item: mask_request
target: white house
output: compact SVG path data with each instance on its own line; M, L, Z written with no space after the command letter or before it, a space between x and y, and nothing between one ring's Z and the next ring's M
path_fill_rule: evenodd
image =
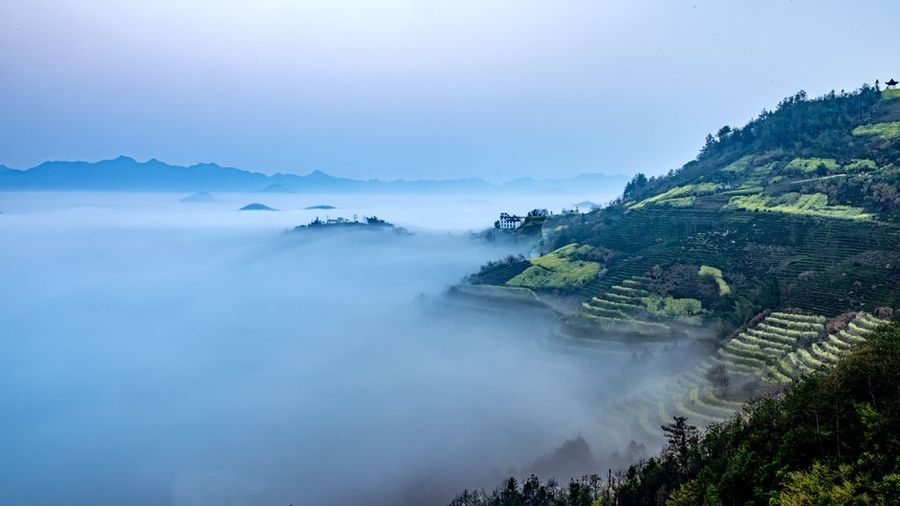
M524 218L519 216L511 215L507 213L500 213L500 219L495 223L495 227L502 230L513 230L517 228L523 224Z

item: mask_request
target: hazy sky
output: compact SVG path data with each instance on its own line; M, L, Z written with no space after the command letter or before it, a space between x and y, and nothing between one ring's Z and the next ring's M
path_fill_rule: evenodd
M900 1L765 0L750 2L689 1L455 0L450 1L274 0L237 1L3 0L0 6L0 163L22 169L47 159L101 159L123 154L184 164L209 161L268 172L306 172L316 169L343 176L391 178L479 176L495 180L526 176L566 176L586 172L663 172L693 157L707 133L727 123L738 125L802 87L813 95L900 75L896 46Z

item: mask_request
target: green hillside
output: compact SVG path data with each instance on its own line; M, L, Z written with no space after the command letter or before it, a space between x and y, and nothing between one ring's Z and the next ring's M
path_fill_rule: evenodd
M664 354L674 346L700 346L708 356L696 364L689 364L615 405L606 407L598 429L611 437L660 440L659 426L679 416L701 427L727 420L746 401L782 391L811 373L829 368L856 349L900 307L900 102L895 94L864 86L860 90L810 99L803 93L795 94L741 128L724 127L710 137L696 159L662 177L635 176L620 198L607 207L587 214L551 215L541 230L543 256L527 259L520 257L486 265L468 284L502 291L530 292L531 296L517 311L538 311L541 303L560 317L551 344L581 353L593 350L634 354Z
M490 266L471 278L470 283L528 288L543 297L568 298L574 302L566 308L562 332L581 339L604 339L612 329L641 341L677 338L703 328L710 338L723 339L763 310L793 309L829 318L851 311L874 311L880 307L900 307L900 103L893 92L865 86L857 91L809 99L802 91L740 128L723 127L708 139L698 158L660 178L637 175L614 204L591 213L550 216L542 225L542 257ZM568 260L567 251L581 252Z

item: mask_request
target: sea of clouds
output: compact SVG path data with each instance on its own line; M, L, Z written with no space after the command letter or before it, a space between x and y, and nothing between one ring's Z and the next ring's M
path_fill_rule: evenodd
M168 194L0 194L0 430L0 503L11 505L64 504L68 506L106 504L157 505L441 504L463 487L489 487L573 437L583 434L599 459L627 443L602 436L598 408L643 371L621 356L581 356L546 346L555 321L537 314L484 311L446 296L446 290L487 261L509 254L530 254L532 245L483 241L465 232L488 226L500 209L523 213L532 207L526 198L498 201L458 196L223 196L211 204L187 204ZM286 233L287 228L324 216L378 215L411 229L411 235L366 232ZM236 208L258 200L282 211L239 212ZM334 204L339 210L307 211L304 206ZM571 197L557 196L558 207L568 206Z

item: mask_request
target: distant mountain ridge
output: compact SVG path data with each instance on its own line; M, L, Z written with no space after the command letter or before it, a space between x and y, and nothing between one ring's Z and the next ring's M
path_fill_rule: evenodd
M173 165L154 159L141 162L125 155L114 159L95 162L73 161L48 161L30 169L18 170L0 166L0 191L30 190L35 191L68 190L99 191L167 191L180 192L221 191L250 192L279 190L285 192L313 193L318 192L354 193L377 192L446 192L515 191L566 192L596 188L623 187L628 178L622 175L587 174L567 179L544 179L522 178L500 184L493 184L478 178L439 180L360 180L338 177L316 170L305 176L287 173L269 175L211 163L204 163L187 166Z

